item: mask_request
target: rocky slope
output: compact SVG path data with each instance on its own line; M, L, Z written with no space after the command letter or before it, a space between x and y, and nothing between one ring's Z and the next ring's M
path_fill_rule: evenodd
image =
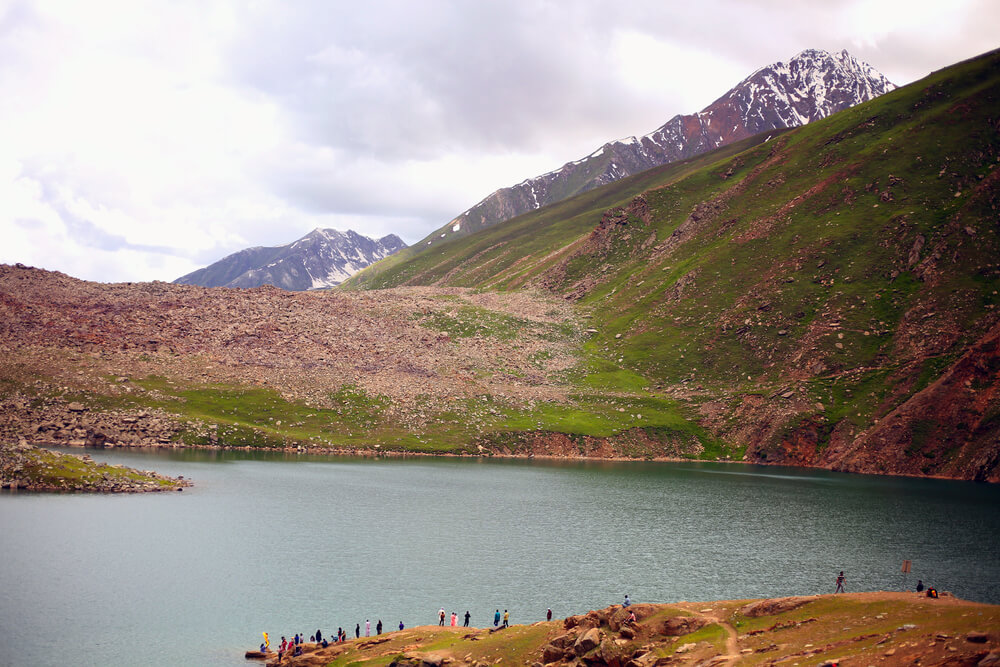
M939 666L986 666L1000 664L1000 607L967 602L946 596L934 600L911 593L859 593L772 599L666 604L634 604L626 610L617 605L556 621L489 629L423 626L335 644L326 649L307 643L301 656L270 657L267 666L388 665L399 667L517 665L583 667L632 667L805 664L831 667L836 665Z
M353 231L341 232L337 230L317 228L297 241L283 246L249 248L230 255L206 267L176 279L175 284L198 285L206 287L230 287L249 288L271 285L287 290L298 291L329 288L339 284L359 270L400 250L407 245L394 234L376 240L360 235Z
M759 69L700 112L675 116L650 134L607 143L588 156L568 163L551 172L496 191L454 219L415 247L420 248L444 234L450 235L470 233L647 169L697 155L765 131L803 125L884 94L897 87L871 66L858 60L845 51L833 54L820 50L809 49L799 53L787 62L778 62Z

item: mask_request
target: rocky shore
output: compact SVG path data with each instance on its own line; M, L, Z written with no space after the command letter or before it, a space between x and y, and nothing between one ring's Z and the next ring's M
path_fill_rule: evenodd
M321 667L329 664L388 665L399 667L485 667L495 665L530 665L534 667L637 667L751 665L905 665L986 667L1000 665L1000 607L960 600L947 595L934 600L915 593L874 592L768 599L666 604L635 604L627 608L617 605L560 620L499 628L474 628L422 626L322 647L311 643L303 644L302 655L259 656L269 666Z
M65 454L35 447L23 441L17 444L0 443L0 488L12 490L62 492L129 493L171 491L181 491L184 487L191 486L191 482L182 478L174 478L151 471L140 471L118 465L99 464L86 455Z

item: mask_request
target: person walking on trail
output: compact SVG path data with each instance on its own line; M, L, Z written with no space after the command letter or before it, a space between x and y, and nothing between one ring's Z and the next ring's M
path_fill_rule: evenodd
M551 622L552 618L552 612L551 608L548 608L547 611L546 616L546 620Z
M499 610L500 609L496 609L494 617L494 627L498 627L500 623L500 620L501 616Z
M444 626L445 624L445 611L442 607L439 611L439 626Z
M464 626L462 627L469 627L470 617L470 613L468 610L465 612L464 619Z
M842 593L846 592L845 587L846 578L843 571L840 572L836 579L836 588L835 593Z
M508 627L509 615L508 611L505 609L503 616L503 627L506 628Z

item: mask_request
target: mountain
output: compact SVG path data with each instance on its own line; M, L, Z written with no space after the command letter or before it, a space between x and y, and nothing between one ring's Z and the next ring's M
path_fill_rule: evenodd
M470 233L650 168L703 153L735 141L770 130L800 126L877 97L897 87L874 68L843 51L837 54L811 49L800 53L786 63L780 62L759 69L699 113L675 116L658 129L646 135L607 143L586 157L568 163L556 170L496 191L423 241L435 241L443 234Z
M176 279L173 283L214 287L229 287L250 288L270 284L290 291L301 291L327 288L337 285L357 271L407 246L396 234L374 240L351 231L341 232L337 230L318 228L293 243L276 247L255 247L242 250L203 268Z
M806 126L759 134L708 153L661 166L584 193L357 276L350 285L369 287L417 285L499 291L539 290L563 298L589 314L591 333L577 381L590 390L635 392L640 396L673 396L690 406L701 426L740 451L746 461L829 467L849 471L1000 479L1000 226L1000 136L996 111L1000 106L1000 52L992 52Z
M817 467L861 473L931 476L1000 482L1000 131L1000 50L954 66L890 93L798 128L769 131L619 180L414 255L353 284L405 289L288 292L270 286L240 291L158 283L97 284L20 266L0 268L0 438L10 442L289 447L349 453L440 452L474 455L702 459Z

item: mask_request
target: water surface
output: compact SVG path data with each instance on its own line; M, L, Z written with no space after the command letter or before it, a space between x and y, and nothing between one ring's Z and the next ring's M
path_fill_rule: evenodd
M0 664L64 665L171 664L243 665L242 651L256 646L266 630L275 645L283 634L329 632L381 619L387 629L436 622L437 609L472 614L472 625L487 625L496 609L509 609L513 624L541 620L549 606L558 618L619 602L627 592L635 602L747 598L832 592L837 571L845 570L849 591L912 588L917 578L966 598L1000 604L1000 490L995 486L724 464L570 463L416 458L379 461L196 451L144 453L112 450L93 454L94 458L194 479L196 486L181 493L106 496L11 493L0 494L0 591ZM912 559L914 572L906 578L899 572L902 559Z

